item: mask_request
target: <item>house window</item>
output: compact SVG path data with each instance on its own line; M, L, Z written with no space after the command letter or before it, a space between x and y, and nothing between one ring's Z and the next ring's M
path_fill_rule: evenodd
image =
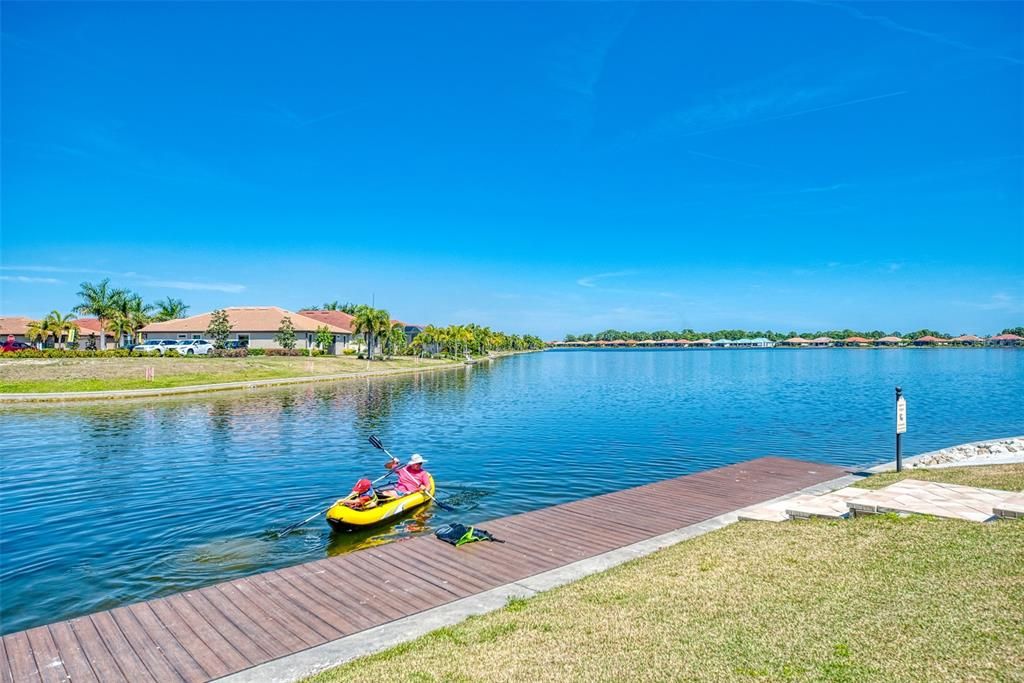
M248 347L250 340L250 335L246 334L237 334L236 339L241 347Z
M203 335L199 334L193 334L192 337L192 339L201 339Z
M187 339L187 335L185 334L178 334L177 337L179 339Z

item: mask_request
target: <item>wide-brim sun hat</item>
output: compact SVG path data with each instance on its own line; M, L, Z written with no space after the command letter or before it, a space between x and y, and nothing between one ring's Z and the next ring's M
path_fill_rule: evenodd
M411 455L408 463L409 465L420 464L424 464L428 461L422 457L419 453L415 453Z

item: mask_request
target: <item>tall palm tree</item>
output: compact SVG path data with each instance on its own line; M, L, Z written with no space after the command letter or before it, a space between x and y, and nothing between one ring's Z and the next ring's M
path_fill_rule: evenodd
M85 282L81 283L78 295L81 300L80 304L73 309L78 315L89 315L97 318L100 325L100 350L105 350L107 324L114 313L117 301L125 295L124 290L111 288L109 277L96 284Z
M111 317L112 331L116 331L119 343L126 334L132 343L136 342L139 330L151 321L150 313L154 307L143 302L142 298L137 294L123 291L115 298L113 313Z
M65 348L65 340L70 336L73 331L79 329L75 323L73 314L62 315L58 310L54 310L47 316L46 321L54 336L57 344L61 349Z
M390 329L391 323L389 313L383 309L376 309L362 304L356 310L352 324L353 333L363 333L367 346L367 358L372 359L375 354L374 341L387 334Z
M389 324L387 330L382 338L386 347L386 355L394 355L399 353L404 350L407 344L404 325L398 322L391 322L389 319Z
M174 299L169 296L164 299L155 303L156 312L152 319L155 321L163 321L184 318L189 308L181 299Z
M49 338L55 333L50 326L50 322L48 318L29 322L26 329L26 337L31 341L39 342L41 349Z

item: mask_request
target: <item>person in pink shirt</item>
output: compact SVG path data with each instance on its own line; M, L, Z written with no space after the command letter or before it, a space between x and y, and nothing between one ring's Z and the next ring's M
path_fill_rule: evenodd
M401 497L417 491L425 491L430 487L431 475L422 466L427 462L420 454L416 453L411 456L407 465L391 467L398 474L398 481L394 488L381 491L384 496L391 498Z

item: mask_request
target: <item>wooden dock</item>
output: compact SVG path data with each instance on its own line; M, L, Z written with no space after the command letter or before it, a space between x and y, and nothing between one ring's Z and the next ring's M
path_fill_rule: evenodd
M768 457L481 523L506 544L478 543L457 549L427 535L228 582L6 635L0 641L0 681L125 681L129 683L212 680L463 598L842 476L848 472L837 467L787 459Z

